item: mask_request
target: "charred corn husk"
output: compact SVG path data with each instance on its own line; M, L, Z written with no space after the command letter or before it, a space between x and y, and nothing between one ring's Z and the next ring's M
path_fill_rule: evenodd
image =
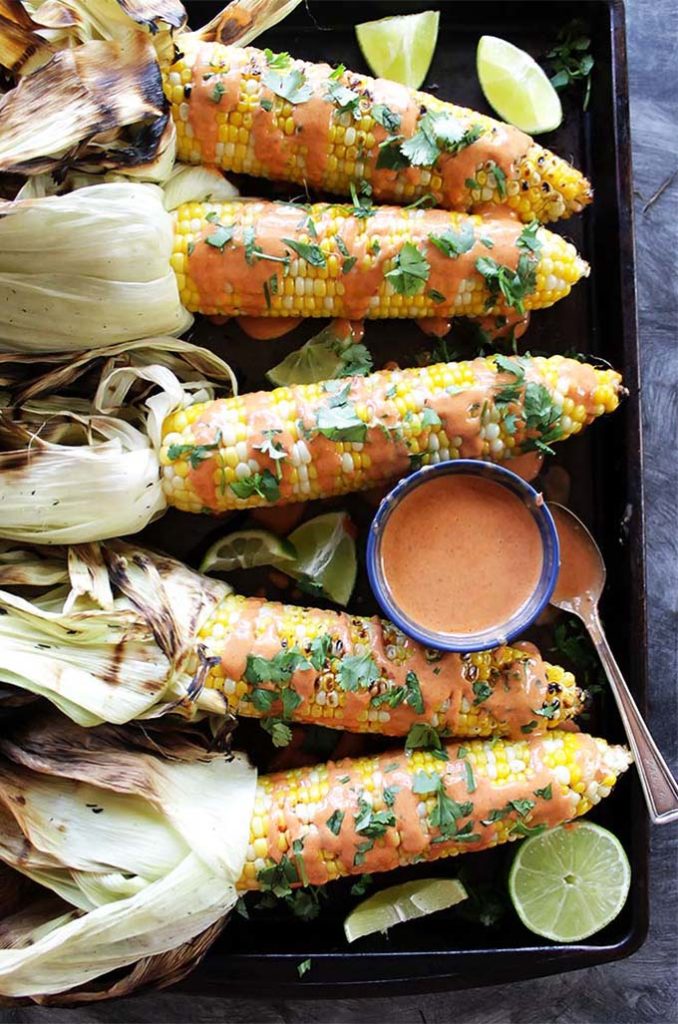
M481 851L581 816L608 795L631 759L625 749L581 733L557 731L547 736L510 742L502 740L473 740L445 747L446 761L426 751L400 752L329 763L258 778L246 865L239 885L243 888L284 890L298 884L321 885L345 875L377 872L473 851Z
M117 723L175 712L192 717L197 710L319 724L348 731L406 735L417 722L451 735L537 734L575 715L580 710L582 696L571 673L545 663L532 645L518 645L461 657L428 650L407 638L387 621L233 596L227 584L201 575L175 561L119 542L106 545L50 550L49 557L33 549L0 548L0 587L0 629L0 681L46 697L80 724ZM13 594L17 586L52 587L58 583L64 588L22 602Z
M358 202L353 206L318 204L309 206L255 201L238 201L226 203L188 203L175 210L175 234L172 260L183 304L189 311L232 316L383 318L469 316L544 308L563 298L590 269L571 244L546 229L505 218L494 219L420 208L374 207Z
M230 711L244 716L275 716L357 732L405 735L415 723L425 723L447 735L468 736L510 735L516 737L554 727L581 710L581 695L570 672L543 662L533 645L518 645L461 656L424 649L385 620L279 604L230 594L221 601L199 631L195 670L203 663L209 667L203 685L221 692Z
M562 356L510 358L489 356L470 361L403 370L384 371L362 378L290 387L192 406L169 417L164 424L160 458L167 503L188 511L220 511L326 497L375 486L418 467L459 457L470 457L499 462L577 434L595 418L618 407L621 380L616 371L596 368Z
M226 46L212 42L193 44L187 40L178 59L163 75L176 129L179 158L185 162L216 164L230 171L300 183L342 194L366 180L378 201L409 203L428 194L446 208L466 211L487 203L508 207L524 220L553 221L579 211L593 199L590 185L580 172L512 126L395 83L247 47Z

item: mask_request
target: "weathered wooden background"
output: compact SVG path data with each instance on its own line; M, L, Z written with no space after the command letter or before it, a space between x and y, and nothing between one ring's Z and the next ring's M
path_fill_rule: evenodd
M676 770L678 749L676 682L678 675L678 74L678 0L627 0L635 187L638 300L642 354L647 512L651 726ZM317 1022L388 1022L394 1024L439 1024L443 1022L533 1024L671 1024L678 1021L678 872L678 827L670 826L655 831L652 844L651 923L649 941L633 957L612 965L513 985L418 997L330 1001L233 1001L156 992L114 1003L72 1010L25 1007L0 1011L0 1021L14 1024L84 1024L88 1022L258 1022L310 1024ZM646 212L643 206L669 178L671 182Z

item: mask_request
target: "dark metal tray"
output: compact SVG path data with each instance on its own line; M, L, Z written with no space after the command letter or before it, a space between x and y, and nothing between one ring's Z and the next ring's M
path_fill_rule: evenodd
M487 110L475 73L475 47L481 33L501 35L541 58L552 45L559 28L577 16L587 22L596 63L589 111L581 111L581 96L565 97L565 123L543 142L581 167L593 182L596 198L591 210L555 228L572 239L592 265L592 275L553 309L536 313L520 349L548 353L584 350L623 370L630 397L616 414L560 448L554 462L567 470L573 479L569 504L585 518L601 544L609 572L603 611L613 648L642 708L646 689L646 643L641 432L635 307L629 127L623 0L591 2L393 2L310 0L256 43L304 57L365 68L352 27L358 22L432 6L441 10L440 38L425 88L438 84L438 95L479 110ZM639 947L647 933L648 829L639 787L632 771L592 817L618 834L628 851L633 871L632 891L624 911L609 927L585 943L557 945L536 940L510 910L495 929L467 921L456 911L442 913L348 947L343 938L342 917L356 901L347 882L334 883L320 918L304 923L283 910L253 910L249 922L235 916L198 970L183 985L193 991L256 996L378 994L470 987L557 973L624 957ZM244 391L266 386L263 372L319 328L310 321L282 340L266 343L249 340L234 323L221 328L199 319L190 337L219 351L236 368ZM147 541L195 563L208 542L224 531L224 523L172 512L144 533ZM410 365L432 342L411 322L368 323L365 339L379 368L391 358ZM462 866L471 885L504 884L513 851L505 847L479 855L411 869L408 875L455 874ZM623 736L612 698L605 691L596 698L590 728L615 741ZM347 507L361 527L368 523L373 510L362 495L310 507L309 516L328 507ZM186 3L193 28L205 22L222 4L195 1ZM353 611L367 613L377 611L364 578L364 561ZM284 187L242 179L242 194L291 195ZM261 747L260 730L245 722L238 729L236 745ZM247 573L233 582L250 593L263 581ZM449 346L470 354L469 344L453 334ZM296 965L311 957L311 970L299 981ZM235 527L245 520L238 515L228 522Z

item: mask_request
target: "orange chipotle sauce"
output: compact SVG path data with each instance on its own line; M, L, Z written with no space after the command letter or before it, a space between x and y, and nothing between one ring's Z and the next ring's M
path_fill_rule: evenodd
M582 528L569 516L561 511L555 506L549 506L556 524L560 545L560 569L552 600L559 602L570 602L573 608L580 613L592 607L602 588L604 568L598 555Z
M470 475L450 474L423 483L405 496L392 512L385 526L381 546L382 570L393 600L412 621L434 632L468 634L502 626L526 603L536 588L543 565L543 549L538 527L522 501L503 486L492 481Z

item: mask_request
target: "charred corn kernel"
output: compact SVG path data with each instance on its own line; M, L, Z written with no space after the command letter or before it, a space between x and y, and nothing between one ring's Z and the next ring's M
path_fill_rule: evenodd
M168 503L184 511L221 511L328 497L375 486L406 474L411 468L455 457L470 457L510 464L510 459L532 449L542 432L551 443L577 433L604 411L612 411L619 402L621 379L614 370L596 368L562 356L513 358L514 371L502 370L491 355L470 361L383 372L347 381L346 411L356 419L345 442L336 430L323 432L321 412L330 411L335 392L321 384L297 386L191 406L165 420L159 457L163 470L163 485ZM526 386L537 385L544 389L543 413L528 426L523 416ZM264 432L271 433L281 458L274 459L260 447ZM569 416L563 412L567 400L577 397Z
M481 316L488 313L508 313L512 303L529 310L546 307L563 298L589 269L568 241L540 227L525 248L521 223L450 212L377 207L369 218L355 216L354 207L316 204L301 211L292 204L235 201L226 203L190 203L175 210L174 267L183 304L191 311L223 315L368 318L401 317ZM472 234L474 241L462 274L457 273L457 261L429 241L450 232ZM512 268L522 259L519 297L499 288L489 266L486 243L492 246L490 263ZM424 276L409 277L399 265L405 246L415 246L423 259ZM369 290L360 267L370 271ZM485 260L485 270L478 270L480 256ZM430 277L437 287L427 286Z
M448 760L444 762L427 751L385 753L379 756L351 759L259 777L256 798L262 805L268 853L261 857L261 841L252 829L245 867L239 885L241 889L273 888L278 864L288 885L296 886L305 876L310 884L320 885L344 875L386 870L487 848L519 838L526 830L558 824L581 815L606 796L631 760L627 749L581 733L556 732L509 743L503 739L466 741L446 748ZM442 833L434 813L440 804L454 819L454 827ZM283 861L278 807L284 811L285 839L296 852ZM553 753L566 750L567 766L553 767ZM499 779L492 769L498 759L512 767ZM391 805L384 798L385 787L398 787ZM319 778L326 784L322 799L315 798ZM421 773L425 774L431 793L422 793ZM581 782L559 781L564 770ZM375 822L370 818L379 807L381 814ZM384 808L391 810L384 822ZM406 827L407 843L401 842Z
M571 673L543 662L536 648L529 645L499 648L471 655L439 654L427 651L387 621L324 610L291 606L229 594L220 602L198 632L196 653L186 670L194 676L207 657L209 663L204 686L222 691L231 712L250 717L283 713L280 687L248 676L247 666L242 664L243 644L247 640L247 653L264 661L296 654L298 663L284 683L299 699L290 717L297 722L319 722L327 727L397 736L406 735L413 724L423 722L450 735L469 736L503 735L520 738L527 732L536 735L578 714L583 698ZM353 658L369 656L364 676L352 681L347 675ZM500 747L493 758L499 775L507 775L510 765ZM308 792L317 801L325 795L323 779L316 779ZM252 827L257 839L266 834L262 817L254 816ZM271 690L271 701L254 700L254 690ZM565 754L558 754L553 766L566 762ZM483 693L482 703L477 703L477 692Z

